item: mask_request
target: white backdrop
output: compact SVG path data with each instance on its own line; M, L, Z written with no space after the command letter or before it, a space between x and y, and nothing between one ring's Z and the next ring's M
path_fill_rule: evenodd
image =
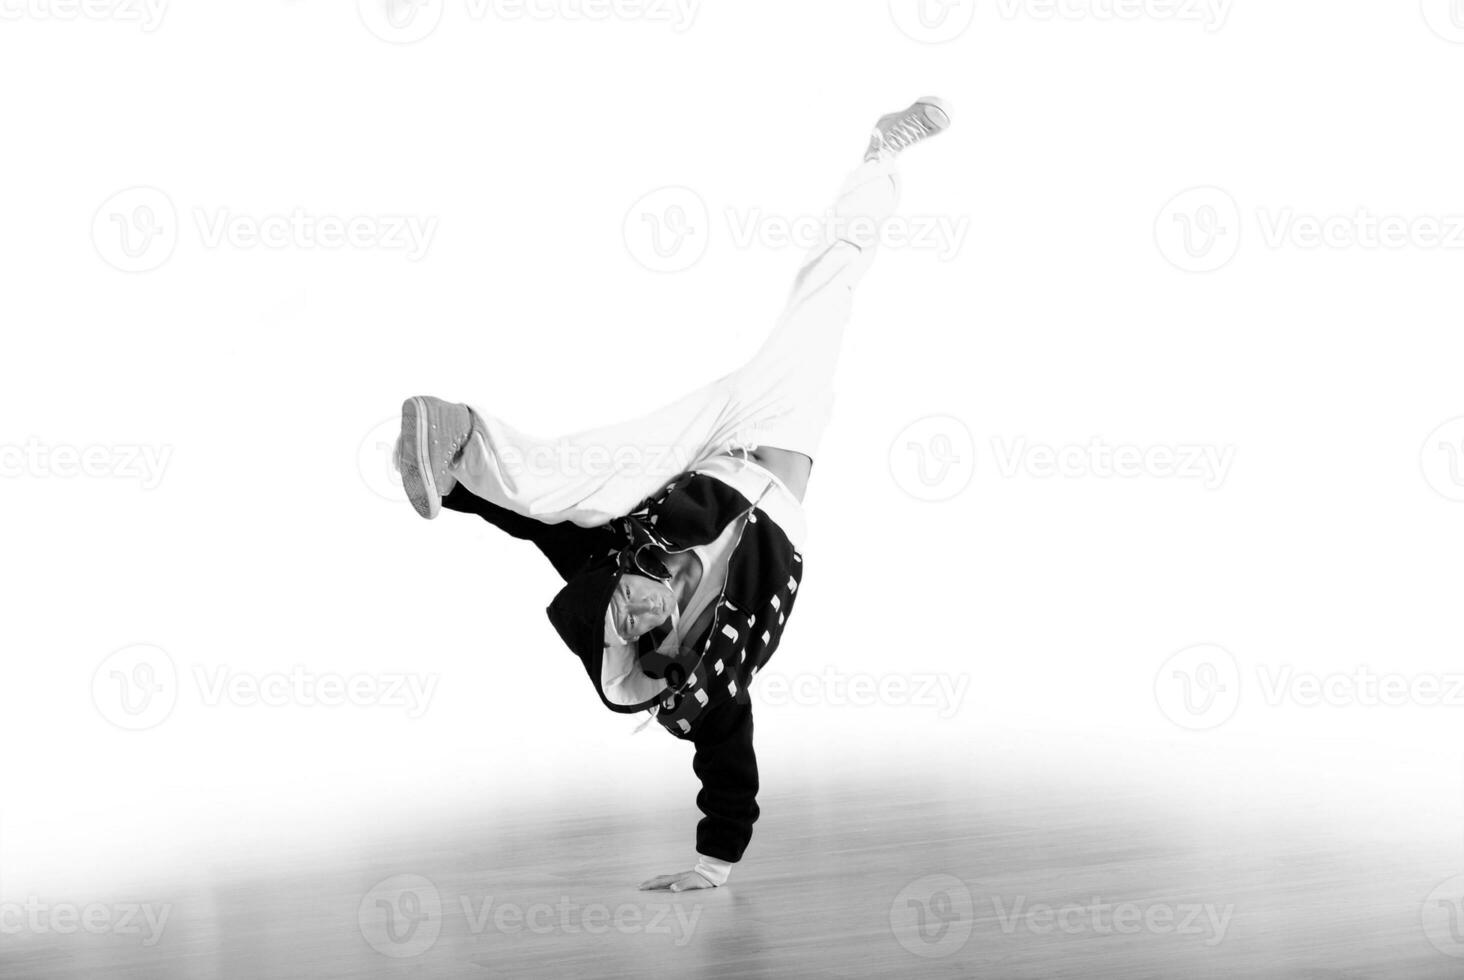
M1458 293L1464 236L1456 98L1464 72L1464 13L1440 3L968 2L430 2L394 23L357 4L11 1L0 34L6 149L0 205L5 347L0 363L0 590L7 613L1 694L0 892L234 853L260 860L297 841L338 842L470 801L563 802L571 791L691 801L687 747L604 711L542 614L557 581L532 549L460 514L422 523L398 495L384 461L400 399L418 392L471 401L535 432L567 431L639 412L735 367L775 318L801 254L781 236L824 208L878 115L928 92L952 101L955 128L904 161L909 240L890 243L861 289L841 371L840 408L811 483L807 588L757 697L765 784L872 777L872 758L961 783L976 757L1001 757L1032 779L1123 779L1172 787L1182 801L1303 784L1329 805L1362 807L1392 833L1464 811L1459 678L1464 421Z

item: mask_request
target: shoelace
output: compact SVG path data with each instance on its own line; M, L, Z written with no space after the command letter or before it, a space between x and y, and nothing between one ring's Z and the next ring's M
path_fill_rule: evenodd
M449 469L457 460L458 455L470 439L472 435L471 415L468 429L458 437L448 442L446 452L442 455ZM435 436L438 425L434 424L430 427Z
M922 110L920 114L912 114L901 119L893 125L885 139L886 143L897 150L902 150L929 135L932 129L926 121Z

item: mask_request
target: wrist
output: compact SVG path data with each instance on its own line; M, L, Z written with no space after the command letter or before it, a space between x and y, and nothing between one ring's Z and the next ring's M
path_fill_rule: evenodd
M698 860L694 870L716 887L726 883L733 867L732 863L698 854Z

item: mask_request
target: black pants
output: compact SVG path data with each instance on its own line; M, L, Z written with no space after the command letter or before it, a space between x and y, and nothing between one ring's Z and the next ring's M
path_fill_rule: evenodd
M514 537L533 542L551 563L563 580L568 580L592 558L617 549L616 534L608 527L583 528L570 522L548 524L518 514L476 496L459 484L441 501L444 508L477 515Z

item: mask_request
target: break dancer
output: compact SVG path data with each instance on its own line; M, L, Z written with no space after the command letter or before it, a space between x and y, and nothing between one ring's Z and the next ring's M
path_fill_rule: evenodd
M951 118L940 99L926 98L877 120L862 164L849 176L827 216L824 237L807 255L783 315L758 353L742 368L640 419L551 440L521 432L481 408L423 396L406 400L395 458L408 498L421 517L435 518L442 508L478 515L515 537L534 542L566 582L546 610L561 639L581 661L600 699L612 712L648 713L673 735L694 745L693 768L701 783L695 865L689 870L650 879L640 888L676 891L721 886L751 840L759 790L749 686L776 649L802 580L805 527L801 504L832 401L832 384L853 290L871 262L883 223L893 215L901 189L894 165L900 152L948 128Z

